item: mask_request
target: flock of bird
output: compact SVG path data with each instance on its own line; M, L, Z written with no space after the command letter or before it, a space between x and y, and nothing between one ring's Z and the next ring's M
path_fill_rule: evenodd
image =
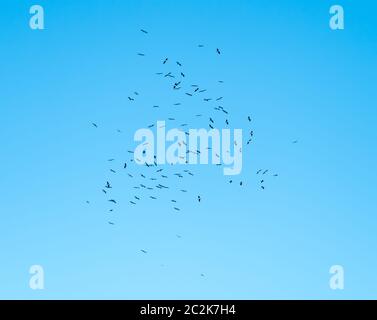
M154 163L136 164L132 150L128 150L129 158L125 161L123 160L119 170L124 170L131 181L133 191L127 200L129 206L137 206L142 200L159 201L161 193L165 193L164 200L169 195L169 205L174 212L180 212L182 208L179 202L174 196L178 192L191 198L199 203L203 201L203 196L188 191L183 185L186 179L194 179L197 174L183 165L172 166L168 165L162 166L158 165L154 155ZM184 62L165 57L160 60L159 65L164 71L160 70L151 76L160 77L166 82L167 90L172 90L188 97L197 97L204 104L200 113L194 113L191 118L200 119L212 129L225 126L229 128L231 121L231 111L222 105L223 95L209 95L207 89L196 83L191 83L188 70L184 69ZM110 178L103 183L101 190L109 205L109 213L115 212L119 200L112 198L113 185ZM266 169L260 169L255 173L259 178L260 189L264 191L266 178L270 171ZM128 95L128 103L136 103L139 94L137 90ZM254 131L249 128L246 143L247 147L254 141ZM184 130L189 126L188 121L177 124L188 137L190 132ZM244 186L243 181L228 178L226 183ZM248 115L244 119L249 127L252 122L252 116ZM181 115L174 107L179 107L183 103L178 101L172 106L174 111ZM222 52L219 48L214 48L214 55L221 56ZM176 117L169 117L168 121L174 124L178 121ZM112 175L117 173L117 168L112 166L109 170ZM200 154L200 150L187 150L186 153ZM145 36L149 36L149 32L143 28L139 31ZM136 52L141 59L146 55L142 52ZM108 159L109 164L116 163L114 158ZM219 86L224 83L223 79L216 81ZM150 107L157 110L160 105L154 105ZM156 124L149 124L147 128L153 128ZM92 123L93 128L98 128L97 123ZM110 220L108 225L115 225L114 221ZM146 254L148 250L142 249L142 253ZM137 168L136 174L131 168ZM243 152L241 145L238 152ZM201 43L198 50L204 47ZM276 173L270 176L278 177Z

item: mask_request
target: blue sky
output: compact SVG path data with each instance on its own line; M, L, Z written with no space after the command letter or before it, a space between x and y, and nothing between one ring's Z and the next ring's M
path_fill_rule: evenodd
M29 9L36 1L1 1L0 140L1 144L0 225L0 297L27 299L87 298L124 299L293 299L315 299L376 298L377 277L376 236L376 120L377 30L375 24L377 6L374 1L198 1L37 1L45 9L45 30L30 30ZM175 61L182 62L186 84L197 83L208 90L203 97L224 97L221 103L229 112L230 128L254 129L254 142L244 149L242 174L229 184L221 169L213 166L190 166L195 176L171 182L171 191L158 193L158 202L143 198L135 207L128 203L136 193L127 172L137 175L145 170L131 165L126 171L121 167L131 157L126 151L134 148L133 133L140 128L172 116L194 128L208 125L207 115L213 116L217 127L225 128L224 118L213 110L214 105L172 90L168 80L154 73L180 70ZM346 30L334 31L329 28L329 7L334 4L344 5ZM329 267L341 264L345 271L345 289L334 291L329 288ZM35 264L43 266L45 273L45 290L29 289L29 267ZM111 196L117 199L116 211L110 213L108 199L101 190L107 180L114 185ZM258 169L269 169L263 191L260 187ZM182 210L178 213L171 208L170 198L177 199ZM140 93L132 103L127 99L134 91ZM163 168L170 173L187 168ZM181 187L190 190L186 195L175 190ZM194 119L195 113L204 113L203 120ZM149 31L147 35L140 32L141 27ZM169 64L161 64L168 56Z

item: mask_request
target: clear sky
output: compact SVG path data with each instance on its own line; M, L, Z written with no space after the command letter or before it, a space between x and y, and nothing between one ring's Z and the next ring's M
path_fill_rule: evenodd
M377 2L370 0L348 1L312 0L156 1L90 0L2 1L0 25L0 198L0 298L42 299L70 298L147 299L206 299L377 298L376 165ZM136 130L163 119L172 128L184 123L193 128L208 127L208 116L213 117L216 128L226 128L224 114L212 108L221 104L229 113L230 128L244 129L243 170L240 176L224 177L221 166L161 167L168 176L169 190L146 191L132 188L143 181L141 173L156 177L155 169L133 166L128 151L136 146L132 136ZM329 7L340 3L345 9L345 30L334 31L329 28ZM34 4L43 5L45 12L45 30L30 30L29 25L29 7ZM332 265L343 265L345 273L345 290L330 290L329 270ZM30 265L42 265L45 275L45 290L30 290ZM171 72L179 78L181 70L185 75L182 91L172 89L172 79L155 74ZM208 90L191 98L184 94L192 83ZM188 169L195 175L178 178L171 174ZM261 189L259 169L269 170L263 178L265 189ZM114 188L106 195L101 191L109 180ZM245 145L249 130L254 130L253 143ZM204 102L202 98L215 98L224 96L221 102ZM181 211L174 210L170 199L175 199ZM112 205L108 199L117 199L117 205ZM125 160L130 165L123 170ZM147 198L154 194L158 199Z

